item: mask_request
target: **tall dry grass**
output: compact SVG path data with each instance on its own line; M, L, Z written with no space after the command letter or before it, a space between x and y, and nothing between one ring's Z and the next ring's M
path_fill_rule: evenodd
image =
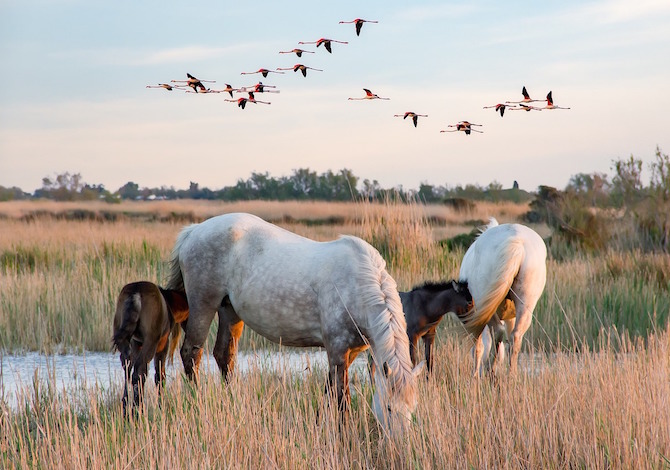
M206 376L197 388L179 379L170 381L161 406L150 384L145 409L136 419L124 421L120 407L121 383L90 389L81 384L59 391L57 377L27 390L18 410L0 402L0 468L121 468L132 467L261 468L659 468L670 465L670 326L670 272L667 255L611 251L599 256L575 255L567 261L549 260L547 286L535 312L518 377L473 380L469 348L444 329L437 337L434 374L429 381L419 380L420 400L414 423L401 438L390 438L378 429L370 410L371 387L364 373L353 374L350 419L343 424L323 393L326 371L318 368L296 375L259 368L224 385L217 376ZM123 218L111 223L90 220L76 222L46 217L27 220L11 217L0 221L0 348L4 350L77 348L108 350L113 306L121 285L139 278L162 282L167 258L182 223ZM455 278L464 251L450 251L439 241L441 229L470 232L463 214L435 225L435 217L424 205L387 203L383 204L352 203L339 213L308 213L300 203L295 214L277 205L266 218L278 220L288 229L324 241L346 232L363 237L381 250L401 290L428 279ZM466 217L484 221L492 214L504 222L514 220L513 212L497 213L494 206ZM267 343L246 331L243 347L266 347ZM304 223L309 219L331 218L331 224Z
M229 384L222 384L217 376L208 376L194 389L187 381L171 380L159 406L153 386L149 386L145 407L135 418L125 422L120 405L121 383L109 388L56 390L43 386L25 396L25 404L14 412L0 406L0 468L295 468L299 469L344 468L662 468L670 465L670 380L670 330L651 334L647 345L633 344L620 337L623 347L619 354L604 346L600 352L562 353L528 356L518 376L479 380L472 378L468 351L450 338L439 338L434 373L429 381L419 380L419 404L414 421L402 435L388 436L378 428L369 408L371 388L365 373L354 374L352 385L353 398L349 418L342 421L323 392L326 371L318 369L295 375L258 368L243 376L235 374Z

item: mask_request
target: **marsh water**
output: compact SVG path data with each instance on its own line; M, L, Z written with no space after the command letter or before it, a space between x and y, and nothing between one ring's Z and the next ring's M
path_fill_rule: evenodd
M55 391L74 388L83 389L99 388L106 390L122 389L123 375L118 353L86 352L82 354L69 354L47 355L32 352L18 355L2 355L0 365L0 402L4 402L11 408L16 408L23 398L32 396L35 391L35 384L39 387L51 386ZM239 352L236 364L238 373L245 374L257 369L286 373L299 374L307 373L314 368L320 368L326 371L328 363L325 350L305 350L303 351L267 351ZM202 358L201 371L207 374L219 374L218 367L212 356L206 355ZM176 376L184 370L176 353L173 365L167 368L168 379ZM358 371L366 371L367 355L362 354L354 361L353 368ZM152 362L149 369L148 382L153 383L154 370Z

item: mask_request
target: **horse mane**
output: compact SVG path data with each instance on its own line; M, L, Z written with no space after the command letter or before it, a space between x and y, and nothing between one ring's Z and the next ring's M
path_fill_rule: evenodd
M445 290L453 289L453 284L451 280L449 281L440 281L436 282L432 281L427 281L422 284L417 285L412 288L411 291L412 292L420 290L425 290L431 292L441 292ZM467 288L467 281L456 281L463 285Z
M347 240L350 244L354 245L362 256L360 266L358 282L365 294L362 299L365 305L372 306L384 306L375 318L371 318L367 326L370 335L373 357L381 371L382 364L387 363L390 372L391 388L404 396L413 392L414 378L411 361L409 355L409 341L405 317L395 281L386 270L386 262L375 248L359 238L351 236L341 236L340 240Z

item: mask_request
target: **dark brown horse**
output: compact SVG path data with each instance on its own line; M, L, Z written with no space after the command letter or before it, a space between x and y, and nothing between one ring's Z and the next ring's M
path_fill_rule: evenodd
M160 393L165 380L165 361L168 355L171 359L181 334L181 325L188 317L189 311L186 296L180 292L163 289L151 282L141 281L128 284L123 287L118 297L113 325L114 331L112 341L114 346L120 353L120 359L125 371L126 383L122 402L125 415L128 399L128 388L127 379L131 378L133 390L133 403L137 406L140 402L147 373L148 363L154 358L155 374L155 382Z
M425 356L428 375L432 369L432 362L431 353L437 327L445 314L451 312L460 317L469 311L472 307L472 297L469 291L467 282L451 281L436 283L428 282L415 287L410 292L399 292L405 315L410 346L410 356L413 364L417 364L417 350L419 338L423 338L425 349Z

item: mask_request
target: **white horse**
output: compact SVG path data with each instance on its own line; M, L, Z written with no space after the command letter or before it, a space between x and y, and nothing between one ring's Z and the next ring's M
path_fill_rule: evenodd
M510 367L513 374L516 370L523 336L529 327L534 309L544 289L546 281L546 246L541 237L532 229L520 224L500 224L492 217L490 222L467 251L463 259L460 270L460 281L467 281L474 303L474 308L467 314L460 317L467 331L475 337L475 375L480 375L482 358L485 348L490 349L490 343L483 344L482 331L488 326L489 331L484 332L484 336L493 335L497 353L496 362L502 359L504 348L500 347L500 334L503 323L511 340Z
M345 407L349 400L348 369L357 354L369 347L385 374L376 374L374 408L377 418L386 425L395 414L409 419L416 406L416 378L424 364L412 368L405 320L395 280L386 272L384 260L374 248L359 238L348 236L329 242L313 241L266 222L251 214L235 213L218 216L182 229L172 252L169 287L186 292L190 309L181 354L187 376L196 380L203 346L215 313L219 314L219 327L213 354L225 379L233 367L239 339L245 324L264 337L287 346L308 347L325 347L329 363L328 388L336 390L339 405Z

